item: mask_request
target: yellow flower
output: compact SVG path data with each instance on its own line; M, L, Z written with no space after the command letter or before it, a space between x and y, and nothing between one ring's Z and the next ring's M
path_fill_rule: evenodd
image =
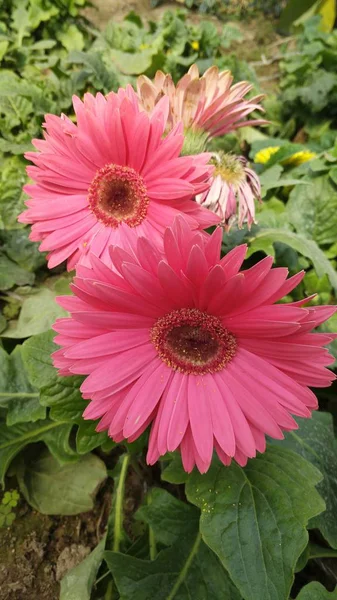
M266 164L270 159L280 148L279 146L272 146L264 148L256 153L254 160L255 163Z
M140 45L139 48L141 50L147 49L149 46L148 44L144 43Z
M282 162L282 164L287 166L289 165L294 166L298 166L306 162L311 160L316 157L316 153L312 152L308 150L303 150L305 151L300 151L295 153L291 156Z
M194 50L198 51L199 49L199 41L195 40L191 42L191 46Z

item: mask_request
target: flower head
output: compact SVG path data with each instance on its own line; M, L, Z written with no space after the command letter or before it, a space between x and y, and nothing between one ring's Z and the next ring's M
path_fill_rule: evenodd
M234 155L221 153L213 155L212 161L215 166L215 169L210 189L196 197L197 202L211 210L219 216L222 224L228 231L237 218L238 211L238 223L240 228L246 221L249 228L255 220L255 199L261 200L261 188L259 179L255 172L247 166L247 160L243 157L239 157Z
M45 119L45 139L32 141L39 152L30 152L25 155L36 165L27 168L28 175L36 182L25 186L25 190L32 198L26 202L28 209L20 215L19 221L32 224L31 240L42 241L39 249L48 251L49 267L53 267L67 259L70 270L80 261L88 264L89 251L109 261L108 246L114 243L122 247L130 233L151 238L161 245L164 230L179 212L184 212L192 228L203 228L217 222L213 214L193 202L194 195L207 189L212 168L208 163L210 155L205 153L197 156L179 156L183 145L182 125L178 125L163 139L168 111L168 99L163 99L150 116L140 109L135 92L130 87L107 96L86 94L83 102L74 96L74 107L77 118L77 125L65 116L47 115Z
M265 164L269 162L270 158L280 150L280 146L272 146L261 149L257 152L254 158L254 162L257 164Z
M316 153L308 150L304 150L295 153L283 161L282 164L286 165L286 166L290 165L291 166L298 166L302 164L311 160L317 156Z
M157 71L153 81L144 75L139 76L137 85L138 95L145 110L151 112L163 96L167 96L170 101L169 119L168 124L171 129L178 123L182 121L185 128L200 129L209 133L211 137L223 135L243 126L264 124L266 120L260 119L246 120L247 116L255 110L262 111L261 102L263 95L259 95L249 99L244 97L251 91L253 86L245 81L232 85L233 77L230 71L219 72L216 66L210 68L200 77L197 65L192 65L187 74L174 85L171 75Z
M271 268L273 260L270 256L246 270L239 272L247 248L240 245L220 260L222 232L218 227L212 236L191 231L184 217L179 217L165 233L163 254L146 238L132 238L128 252L117 247L110 248L114 270L92 255L92 268L79 265L73 289L75 296L59 298L60 304L71 312L71 317L58 320L53 328L60 334L54 339L62 348L54 353L54 363L62 375L79 374L87 375L81 389L84 398L90 400L83 416L87 419L100 419L97 430L106 430L115 441L134 440L150 425L151 429L147 459L152 464L168 451L180 450L185 470L190 472L195 464L202 473L208 470L214 449L227 466L233 457L242 466L252 457L265 450L265 434L281 440L284 430L297 429L297 424L291 415L308 417L317 406L317 399L308 386L322 387L330 385L335 375L325 367L334 360L323 346L331 341L332 335L311 332L313 328L323 322L335 311L335 307L304 307L306 300L287 304L274 304L301 282L303 272L287 279L288 271L284 268Z

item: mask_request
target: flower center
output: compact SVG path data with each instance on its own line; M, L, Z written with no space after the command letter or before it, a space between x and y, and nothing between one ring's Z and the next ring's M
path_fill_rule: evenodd
M160 357L168 366L175 370L185 373L202 375L222 370L227 363L231 361L236 352L237 344L235 336L222 326L218 318L193 308L183 308L172 312L160 318L152 328L150 338Z
M219 174L223 180L228 183L238 187L242 183L245 181L245 175L244 166L242 162L236 157L230 154L224 154L222 153L212 159L211 158L212 162L215 166L214 177Z
M141 223L146 216L149 200L143 178L131 167L124 166L113 164L108 164L99 170L90 185L89 189L88 200L91 210L99 221L113 228L117 228L121 222L125 222L129 227L135 227Z

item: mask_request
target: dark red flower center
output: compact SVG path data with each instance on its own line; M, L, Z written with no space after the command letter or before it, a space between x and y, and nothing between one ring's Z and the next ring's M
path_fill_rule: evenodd
M116 228L124 221L129 227L135 227L141 223L146 216L149 202L145 185L143 178L134 169L130 167L113 164L108 164L99 170L90 185L89 189L88 200L90 208L98 220L108 226Z
M151 339L161 359L170 367L183 373L200 374L212 373L223 369L227 363L231 361L236 352L237 344L235 336L223 326L218 318L193 308L183 308L172 312L160 318L151 329Z

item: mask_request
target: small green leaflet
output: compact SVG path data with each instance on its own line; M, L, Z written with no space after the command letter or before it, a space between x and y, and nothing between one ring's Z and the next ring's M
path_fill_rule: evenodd
M332 592L327 591L320 583L316 582L311 582L303 588L297 596L296 600L337 600L337 588Z
M93 551L78 565L68 571L61 581L60 597L59 600L90 600L92 588L103 557L105 546L105 538L103 538Z

